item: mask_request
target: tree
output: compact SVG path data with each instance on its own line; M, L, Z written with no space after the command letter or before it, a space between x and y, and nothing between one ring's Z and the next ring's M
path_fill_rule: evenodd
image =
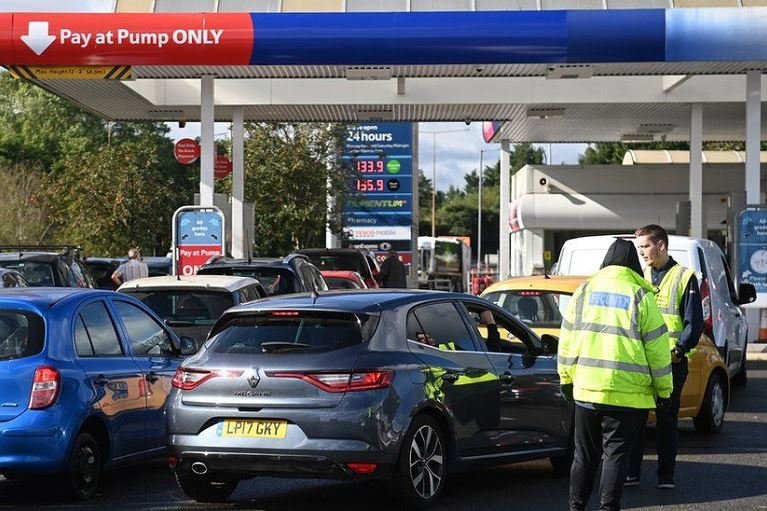
M25 80L12 78L9 72L0 72L0 95L3 99L0 103L0 163L22 163L27 162L40 167L45 173L64 156L95 150L106 138L103 121L63 99L53 95Z
M41 202L37 200L42 172L40 168L28 162L9 165L0 165L0 181L3 185L0 189L0 202L3 206L0 210L0 244L38 244L45 235L46 211Z
M327 194L331 195L334 205L330 217L331 232L341 233L340 214L351 170L340 163L341 138L344 131L344 125L309 123L302 124L266 123L246 124L245 160L246 164L245 198L255 204L256 215L256 238L253 242L258 255L281 256L303 247L324 246L328 211Z
M70 156L62 161L61 166L46 176L41 197L50 207L54 241L61 243L79 243L90 254L124 254L129 247L139 246L145 253L166 253L171 244L171 225L173 213L179 206L190 203L196 177L172 160L172 142L164 137L163 127L148 123L126 123L113 133L111 144L103 146L93 153L84 152Z

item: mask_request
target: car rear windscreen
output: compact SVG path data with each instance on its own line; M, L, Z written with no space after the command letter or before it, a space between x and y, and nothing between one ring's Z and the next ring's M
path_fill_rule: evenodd
M312 351L330 351L369 341L378 322L378 317L373 315L320 311L285 311L281 310L253 315L235 316L219 327L208 342L207 349L215 353L248 354Z
M531 328L560 328L563 317L572 294L553 291L519 290L511 290L509 291L497 291L484 294L483 297L515 315Z
M30 286L39 287L52 287L56 286L53 273L52 265L49 263L43 263L39 262L18 260L12 261L7 260L5 261L0 261L0 266L20 272L27 280Z
M254 278L258 280L269 295L276 295L296 293L301 292L296 277L288 270L278 268L266 267L239 267L211 266L201 268L198 272L199 275L228 275Z
M44 323L42 317L31 313L4 309L0 309L0 361L29 357L42 352L44 341Z
M362 257L358 254L307 254L311 263L315 265L320 271L343 270L354 271L364 276L369 277L367 267L362 264Z
M166 321L173 321L186 322L192 325L213 325L223 313L226 310L234 305L233 296L227 291L198 291L178 289L177 290L137 291L125 291L141 301Z

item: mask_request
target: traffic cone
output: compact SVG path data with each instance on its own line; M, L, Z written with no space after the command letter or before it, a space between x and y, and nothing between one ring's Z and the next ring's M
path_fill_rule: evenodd
M760 320L759 333L757 342L767 342L767 309L760 309Z

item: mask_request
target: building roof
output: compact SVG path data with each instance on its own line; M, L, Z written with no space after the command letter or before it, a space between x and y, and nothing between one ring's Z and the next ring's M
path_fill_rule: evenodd
M703 104L703 140L724 141L745 139L745 71L767 69L767 8L752 6L765 3L755 0L453 0L440 3L441 12L433 12L435 2L424 0L191 0L183 3L169 0L97 0L89 3L90 11L171 15L218 16L249 13L260 35L256 65L201 61L193 65L132 63L133 81L36 79L35 83L107 119L184 121L200 119L200 75L217 75L215 118L220 121L231 121L233 107L243 105L246 121L500 121L494 139L518 142L592 142L636 139L678 141L689 140L689 104ZM60 2L27 0L24 11L63 10ZM762 111L762 139L767 139L767 112ZM364 37L343 27L365 26ZM66 10L85 10L72 2Z

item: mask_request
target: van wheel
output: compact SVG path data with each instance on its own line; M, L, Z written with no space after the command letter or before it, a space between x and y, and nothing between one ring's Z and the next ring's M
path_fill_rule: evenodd
M414 420L404 439L394 477L394 481L399 490L402 497L411 507L422 509L432 505L438 498L444 489L447 475L447 450L443 435L436 421L427 415L419 415Z
M701 433L718 433L721 429L723 425L726 405L725 388L722 377L718 374L712 374L709 380L701 409L697 416L693 418L695 429Z
M175 471L175 477L178 485L185 495L199 502L223 502L234 492L238 485L239 480L224 476L200 475L193 473L190 466L180 467Z
M76 500L88 500L95 496L98 488L101 470L101 458L97 442L92 435L86 432L82 432L76 437L65 473L64 483L68 494Z
M737 386L742 387L747 385L747 379L746 356L748 344L746 343L743 350L738 372L735 375L731 380L733 384Z

